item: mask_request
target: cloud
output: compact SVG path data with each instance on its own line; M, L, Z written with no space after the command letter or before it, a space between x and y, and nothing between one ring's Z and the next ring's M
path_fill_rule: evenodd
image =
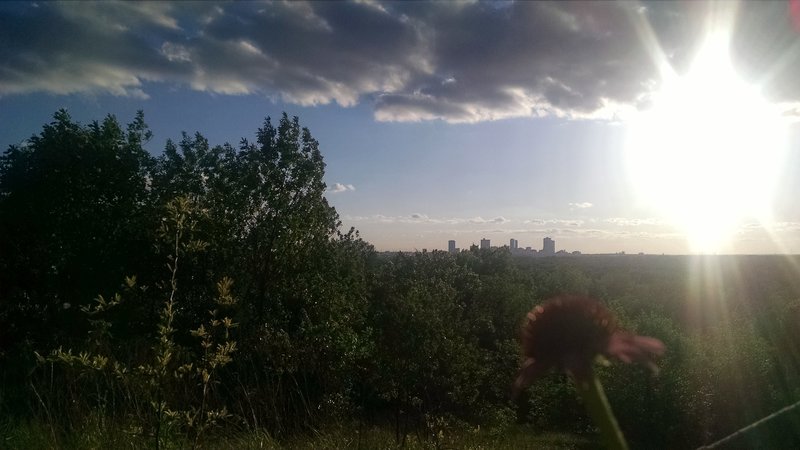
M584 221L580 220L568 219L528 219L523 222L523 224L529 225L556 225L568 227L579 227L583 225Z
M643 105L659 83L659 65L665 62L684 72L706 27L708 12L735 9L702 2L502 2L297 2L85 2L2 3L0 12L0 96L42 92L57 94L96 93L147 98L148 83L160 83L224 95L257 95L300 105L372 103L376 120L474 122L515 117L613 117L617 112ZM746 2L726 18L735 25L731 49L735 67L773 100L789 103L800 101L800 83L794 82L800 66L797 36L786 14L785 2Z
M466 220L470 223L477 224L488 224L486 223L503 224L511 221L502 216L498 216L494 218L490 219L485 219L479 216Z
M502 224L510 222L510 220L505 218L506 217L499 216L492 219L491 218L491 223L500 224Z
M354 191L357 189L351 184L346 184L338 183L339 182L335 183L334 184L332 188L328 190L329 193L334 194L350 191Z
M650 218L641 219L635 218L629 218L616 217L604 219L604 222L612 224L617 226L624 227L653 226L664 225L658 219Z
M502 216L498 216L490 219L485 219L479 216L470 218L448 217L432 217L426 214L420 213L413 213L409 215L397 216L389 216L381 214L377 214L370 216L344 216L345 219L357 222L386 223L423 223L434 224L457 225L494 224L505 224L512 221Z
M589 202L581 202L577 203L569 203L567 204L571 207L569 208L585 209L590 208L594 205L593 204Z

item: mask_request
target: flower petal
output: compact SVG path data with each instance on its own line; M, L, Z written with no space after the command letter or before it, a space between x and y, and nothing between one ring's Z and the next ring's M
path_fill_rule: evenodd
M647 366L655 372L657 368L652 360L653 356L662 355L665 350L665 346L660 340L650 337L636 335L621 331L614 332L610 339L606 350L606 354L627 363L638 362Z
M533 358L526 358L512 386L512 399L516 398L520 393L523 390L544 374L551 367L547 367L543 364L537 364Z

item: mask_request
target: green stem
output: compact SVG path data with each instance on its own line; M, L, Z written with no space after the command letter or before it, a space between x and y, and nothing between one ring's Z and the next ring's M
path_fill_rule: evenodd
M600 429L604 445L609 449L616 450L628 450L627 444L606 397L601 384L596 374L592 371L587 378L580 380L575 379L575 385L586 406L588 414Z

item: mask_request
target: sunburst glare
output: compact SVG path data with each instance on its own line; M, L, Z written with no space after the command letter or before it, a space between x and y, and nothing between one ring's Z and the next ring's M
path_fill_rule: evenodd
M785 154L787 130L779 110L763 99L755 86L748 85L736 76L729 55L729 34L723 31L710 33L698 52L687 74L682 77L668 70L664 77L662 89L654 96L651 108L639 114L630 121L626 147L628 171L639 201L652 208L683 230L692 251L701 253L722 251L744 220L757 220L763 223L769 223L774 190Z

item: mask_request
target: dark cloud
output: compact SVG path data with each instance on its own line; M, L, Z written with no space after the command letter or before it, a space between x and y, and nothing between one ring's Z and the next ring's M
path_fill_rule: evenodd
M107 3L97 4L79 2L66 4L45 2L41 3L7 3L0 6L0 83L0 95L17 94L41 91L59 94L96 91L118 95L147 96L140 88L143 81L167 81L181 78L188 74L178 66L167 64L158 52L153 51L154 43L179 34L166 4Z
M733 3L669 2L638 3L634 2L498 2L494 3L410 2L382 3L300 2L166 3L120 2L41 3L0 4L0 96L38 92L62 94L102 92L127 96L147 96L143 82L164 82L221 94L255 94L303 105L335 103L348 107L362 101L373 103L376 119L408 121L439 119L454 122L472 122L522 116L559 115L573 117L608 115L621 105L642 105L660 80L659 64L666 63L684 72L702 37L714 20L735 23L732 54L737 68L774 100L792 102L800 99L800 85L794 78L800 71L800 36L792 27L786 2Z
M440 4L433 15L428 11L415 11L431 46L432 62L440 80L427 77L414 79L404 92L381 100L378 106L379 115L388 106L398 104L401 96L405 104L413 104L435 116L449 118L448 112L456 107L461 120L479 120L524 115L560 112L590 113L602 107L605 101L631 102L635 99L652 77L653 71L642 46L637 43L634 29L624 10L632 4L573 3L557 4L534 2L519 2L504 8L495 8L491 4L479 3L452 9Z

